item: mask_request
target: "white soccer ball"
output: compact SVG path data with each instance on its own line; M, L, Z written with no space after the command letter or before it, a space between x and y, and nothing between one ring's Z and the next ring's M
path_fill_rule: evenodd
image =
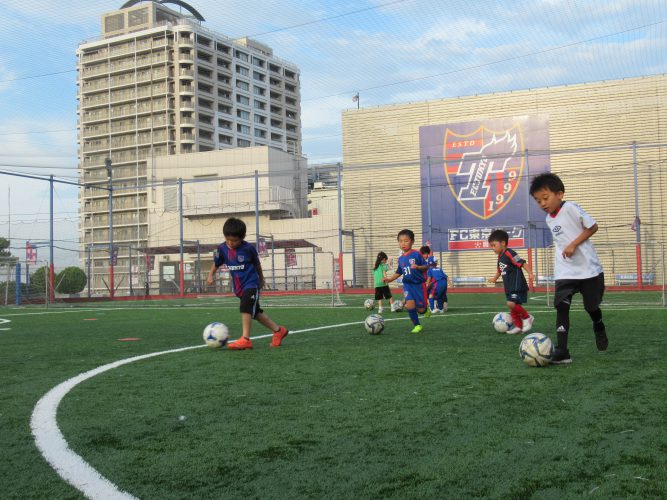
M541 333L533 333L524 337L519 348L519 353L524 363L532 367L539 367L547 365L550 363L554 353L554 347L550 338Z
M207 346L213 348L219 348L227 344L229 337L229 331L227 326L217 321L206 326L203 332L203 338Z
M391 308L393 312L399 312L403 310L404 306L404 302L400 300L395 300L391 307Z
M364 302L364 306L366 310L370 310L374 309L374 306L375 304L373 299L366 299Z
M367 332L372 335L378 335L383 331L384 327L384 319L378 314L371 314L366 318L364 322L364 326Z
M492 325L498 333L505 333L514 327L512 319L510 314L506 312L502 312L495 315L492 321Z

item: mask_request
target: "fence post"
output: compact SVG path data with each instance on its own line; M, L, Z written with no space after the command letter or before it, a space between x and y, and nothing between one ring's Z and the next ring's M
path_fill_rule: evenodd
M259 253L259 179L258 170L254 170L255 190L255 220L256 242L256 249Z
M634 226L636 234L636 256L637 278L637 284L640 289L643 285L642 267L641 244L641 224L639 216L638 180L637 163L637 145L636 141L632 141L633 161L634 193L634 205L635 213Z
M114 255L113 232L113 176L111 159L106 157L105 161L108 177L108 189L109 235L109 285L110 297L114 298L115 294L114 273Z
M342 230L343 226L342 217L342 206L341 183L341 164L339 161L337 164L337 193L338 215L338 229L339 263L339 282L340 290L343 291L343 272L342 268L343 254L343 237Z
M54 176L50 174L49 180L50 190L50 228L49 251L50 254L49 259L49 277L48 281L49 285L49 298L52 303L55 299L54 282L54 207Z
M275 250L274 237L272 233L271 235L271 251L272 273L272 290L277 290L276 288L275 271L276 273L275 266Z
M90 243L87 247L87 283L88 293L87 293L89 300L91 297L91 245Z
M427 158L427 194L427 217L428 237L428 241L432 243L432 222L431 199L431 158L429 155Z
M21 266L20 262L16 262L15 285L15 304L19 307L21 300L20 294L21 274ZM10 285L7 283L7 287Z
M183 198L182 193L183 189L183 183L182 178L179 177L178 182L178 189L179 211L179 235L180 257L180 269L179 284L180 292L179 290L180 297L184 297L185 293L184 286L184 239L183 216Z

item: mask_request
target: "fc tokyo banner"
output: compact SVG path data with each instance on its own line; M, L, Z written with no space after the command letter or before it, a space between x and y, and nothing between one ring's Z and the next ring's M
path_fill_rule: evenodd
M420 141L423 229L425 237L430 237L434 248L457 250L489 248L483 241L493 229L502 228L510 233L510 247L545 246L544 213L528 194L530 180L538 174L550 170L548 117L542 116L521 116L516 117L470 122L454 123L420 127ZM517 237L519 227L521 236Z

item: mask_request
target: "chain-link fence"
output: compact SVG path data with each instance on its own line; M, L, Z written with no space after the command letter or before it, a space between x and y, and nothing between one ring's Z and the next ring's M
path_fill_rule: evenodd
M279 293L338 291L351 288L373 288L372 274L376 256L380 250L395 258L400 254L395 236L403 227L414 230L416 247L428 242L442 267L452 279L453 288L487 287L486 279L495 273L496 258L486 240L492 228L505 228L510 234L510 246L530 259L538 273L537 287L549 287L551 276L550 236L545 224L545 216L528 192L530 180L544 169L544 162L562 178L566 187L565 199L577 202L598 221L599 231L592 237L603 261L608 285L624 290L663 290L665 280L663 247L667 239L665 220L667 183L666 145L630 144L616 146L514 153L503 169L494 169L492 162L508 155L467 158L485 166L484 177L458 175L463 169L461 159L428 157L394 163L313 165L307 171L309 185L304 187L304 172L295 166L259 173L255 164L237 164L233 174L223 175L215 165L194 167L171 158L173 169L156 174L154 183L141 178L114 183L112 195L99 189L80 206L80 266L86 273L86 287L79 295L84 298L142 296L193 296L231 292L229 274L222 269L211 287L205 281L213 261L213 252L224 239L222 225L229 216L240 217L247 225L246 240L257 245L268 291ZM492 194L475 205L464 201L487 191ZM10 304L11 284L3 289ZM12 282L3 269L0 281ZM61 298L54 286L50 299ZM475 224L465 222L475 212Z

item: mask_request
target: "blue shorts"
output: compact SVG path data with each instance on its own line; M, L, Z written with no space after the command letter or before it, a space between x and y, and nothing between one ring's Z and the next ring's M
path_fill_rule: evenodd
M528 291L524 290L525 291L520 291L506 292L506 297L507 301L513 302L517 304L523 304L527 302L528 298Z
M447 302L447 294L448 284L446 280L436 282L435 286L431 288L429 297L436 299L442 299Z
M425 283L414 284L403 282L403 291L404 297L406 301L410 300L414 300L417 309L422 309L426 307L427 303L427 299L426 288Z

